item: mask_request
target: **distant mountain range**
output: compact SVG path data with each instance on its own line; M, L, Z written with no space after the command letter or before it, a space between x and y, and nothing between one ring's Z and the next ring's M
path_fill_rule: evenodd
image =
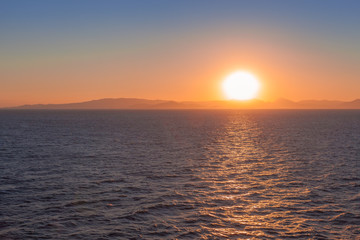
M271 102L265 102L260 100L240 101L197 101L199 102L185 101L181 102L164 100L152 100L132 98L108 98L102 99L77 103L59 104L44 104L26 105L9 108L6 109L360 109L360 98L349 102L339 101L317 100L306 100L297 102L286 99L281 99Z

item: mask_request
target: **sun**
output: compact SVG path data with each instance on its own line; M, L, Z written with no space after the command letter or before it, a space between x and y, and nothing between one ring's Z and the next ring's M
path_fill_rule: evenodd
M225 94L228 99L235 100L250 100L256 97L260 87L260 84L257 78L252 74L248 72L244 71L237 71L227 76L223 82L222 86Z

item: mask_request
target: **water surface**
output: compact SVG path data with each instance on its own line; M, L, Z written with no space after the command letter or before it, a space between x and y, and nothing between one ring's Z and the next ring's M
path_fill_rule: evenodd
M360 110L259 110L237 111L212 111L0 111L0 239L222 239L356 239L360 232Z

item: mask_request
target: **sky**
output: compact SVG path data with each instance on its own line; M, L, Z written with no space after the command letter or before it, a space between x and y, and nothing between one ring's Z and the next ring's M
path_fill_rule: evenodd
M360 97L360 0L303 0L299 1L279 0L185 0L178 1L158 0L51 0L1 0L0 5L0 107L41 103L69 103L104 98L117 98L124 97L186 101L224 100L224 95L221 89L221 83L228 74L238 70L246 70L256 75L261 83L261 89L257 98L266 101L272 101L278 98L285 98L297 101L309 99L320 100L324 99L349 101Z

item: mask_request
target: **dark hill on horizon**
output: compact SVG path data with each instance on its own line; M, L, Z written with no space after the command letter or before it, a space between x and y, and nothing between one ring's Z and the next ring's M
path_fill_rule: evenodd
M286 99L279 99L273 102L265 102L260 100L238 101L233 100L225 101L186 101L181 102L165 100L153 100L133 98L107 98L101 99L76 103L60 104L45 104L25 105L3 109L65 109L85 109L100 109L149 109L360 109L360 99L355 99L357 100L347 102L341 101L317 100L305 100L297 102Z

